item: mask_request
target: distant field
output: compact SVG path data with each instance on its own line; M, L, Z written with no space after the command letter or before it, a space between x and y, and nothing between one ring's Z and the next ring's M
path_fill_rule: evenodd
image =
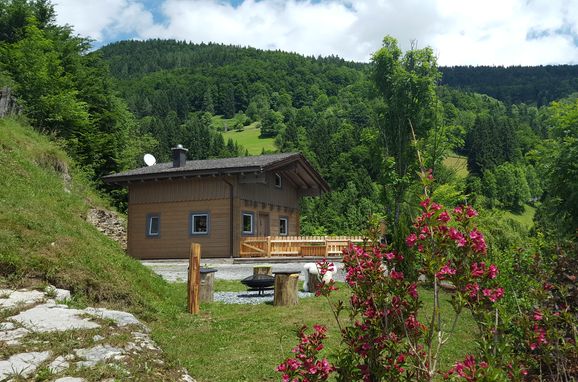
M446 167L455 171L457 176L462 178L466 178L469 173L467 167L467 157L453 154L444 159L443 163Z
M505 216L514 220L525 226L526 228L531 229L533 226L533 220L536 210L534 207L525 204L524 208L524 212L520 214L513 213L509 211L505 211Z
M262 154L261 153L264 149L268 151L275 151L276 147L274 143L274 138L259 138L260 130L255 127L255 124L251 124L242 131L240 132L234 130L222 133L226 142L230 137L239 144L248 150L249 154L254 155Z

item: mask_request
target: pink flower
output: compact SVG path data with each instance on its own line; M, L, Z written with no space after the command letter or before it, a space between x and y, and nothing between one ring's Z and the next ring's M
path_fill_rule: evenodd
M388 261L390 261L394 259L395 257L395 253L393 252L388 252L390 253L385 253L384 256Z
M417 286L416 283L411 283L407 290L409 295L413 298L416 299L418 298Z
M395 280L403 280L404 276L403 272L399 272L395 270L392 270L390 273L390 277Z
M479 285L476 283L472 283L474 284L467 284L465 288L466 292L470 293L469 294L469 297L472 299L476 298L479 292Z
M450 216L447 212L448 211L443 211L438 217L438 221L446 222L450 221L451 217Z
M469 218L471 218L478 215L477 211L470 206L468 205L466 208L466 216Z
M498 288L494 289L485 289L482 291L484 296L488 298L491 302L495 303L496 302L502 298L504 294L504 292L503 288Z
M426 198L426 199L420 202L420 206L424 208L425 209L427 209L430 204L431 200L428 198Z
M455 215L456 214L462 214L463 212L462 208L460 207L455 207L453 211Z
M476 365L475 359L473 355L466 355L465 359L463 363L466 368L470 368L470 369Z
M482 263L472 263L470 267L471 272L471 276L474 278L478 278L484 275L485 271L485 263L481 262Z
M533 318L535 321L539 321L543 319L543 315L540 310L536 309L533 314Z
M406 239L406 244L408 247L412 247L416 244L417 238L415 233L411 233Z
M462 233L453 227L450 227L449 231L448 232L450 239L454 240L455 244L456 242L457 247L464 247L466 243L465 237L464 237Z
M491 279L495 279L497 275L499 272L497 266L493 264L491 264L488 269L488 278Z
M443 266L440 270L440 271L436 273L436 277L441 280L443 280L447 274L449 276L457 274L456 273L456 269L452 268L448 261L448 263Z
M471 240L472 240L473 244L472 246L475 251L479 253L485 253L486 251L486 245L483 234L476 229L473 229L470 233L469 235Z

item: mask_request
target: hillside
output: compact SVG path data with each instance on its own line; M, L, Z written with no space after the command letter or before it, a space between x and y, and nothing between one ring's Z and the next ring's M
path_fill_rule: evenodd
M566 97L578 91L578 65L548 65L535 67L523 66L502 67L482 66L467 66L439 67L443 75L441 84L466 91L474 92L488 95L509 104L525 103L539 106L546 105L555 100Z
M66 154L54 143L22 123L9 119L0 119L0 165L4 173L0 180L0 187L3 191L0 197L0 286L41 286L49 283L58 287L70 289L79 303L99 303L113 307L121 307L150 318L158 303L167 297L168 287L164 281L124 253L118 244L107 238L86 221L89 207L106 206L95 194Z

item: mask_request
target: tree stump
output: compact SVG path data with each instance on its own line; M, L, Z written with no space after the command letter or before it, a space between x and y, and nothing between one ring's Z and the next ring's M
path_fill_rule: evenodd
M215 273L218 269L206 268L201 268L200 273L200 279L199 298L200 302L214 302L214 281Z
M290 306L298 304L298 282L300 271L285 271L283 272L275 272L274 304L274 306Z
M253 267L253 274L254 276L263 275L267 275L271 276L272 274L272 267L269 265L259 265Z
M309 273L308 276L308 291L311 293L315 293L317 289L317 288L322 282L322 281L318 273L319 272L314 272L306 271Z

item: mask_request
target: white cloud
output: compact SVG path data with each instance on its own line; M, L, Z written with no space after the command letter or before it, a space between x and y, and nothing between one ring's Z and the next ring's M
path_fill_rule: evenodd
M72 26L77 34L91 38L98 42L108 40L115 41L118 35L138 35L144 30L153 26L153 18L151 13L145 9L144 5L138 1L122 0L55 0L55 7L57 14L57 22L61 24L68 24Z
M152 12L146 9L142 0L61 0L57 7L60 22L72 24L78 33L90 36L98 41L112 41L119 35L140 38L171 38L196 42L216 42L297 52L308 55L336 55L356 61L367 61L373 52L380 47L382 38L388 34L397 38L403 48L408 48L411 40L416 40L419 47L432 46L437 54L441 65L473 64L498 65L533 65L555 63L578 63L578 0L320 0L246 0L235 7L224 1L216 0L160 0L158 8L164 15L163 23L154 23Z

